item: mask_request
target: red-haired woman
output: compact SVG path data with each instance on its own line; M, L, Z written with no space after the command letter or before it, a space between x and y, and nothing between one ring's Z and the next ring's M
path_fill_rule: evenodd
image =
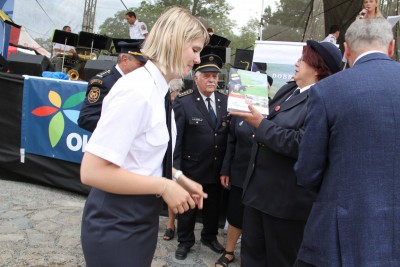
M298 186L293 168L298 156L300 142L302 137L307 108L308 93L312 86L320 80L334 73L339 71L342 57L339 49L333 43L308 41L301 56L295 66L294 82L290 82L282 87L271 101L269 114L267 119L250 105L251 113L232 112L231 115L240 116L255 128L254 137L256 145L253 147L246 178L243 187L243 198L244 210L242 234L241 255L242 266L246 267L251 266L293 266L302 240L304 227L315 197L315 193Z

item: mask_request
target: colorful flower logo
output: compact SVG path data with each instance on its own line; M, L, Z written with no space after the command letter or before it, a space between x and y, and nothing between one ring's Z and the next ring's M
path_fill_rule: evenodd
M65 122L64 115L76 125L78 119L80 110L71 109L81 104L84 100L85 96L85 92L77 93L71 96L63 103L61 97L57 92L53 91L49 91L48 98L50 102L53 106L41 106L31 111L34 116L45 117L53 115L50 121L48 129L50 143L53 148L57 145L61 138L63 134L65 127Z

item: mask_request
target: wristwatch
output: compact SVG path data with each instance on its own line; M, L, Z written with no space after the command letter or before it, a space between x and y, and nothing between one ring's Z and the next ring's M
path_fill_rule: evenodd
M176 182L177 181L178 181L181 175L183 175L182 171L178 170L178 172L177 170L172 178L172 180Z

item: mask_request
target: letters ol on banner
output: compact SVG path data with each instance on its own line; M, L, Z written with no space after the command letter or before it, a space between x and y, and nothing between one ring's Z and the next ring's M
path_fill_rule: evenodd
M267 74L273 78L273 84L269 92L269 97L273 98L278 89L291 79L294 74L295 68L295 64L302 54L303 47L307 43L295 42L262 41L256 41L253 57L252 71L256 71L264 63Z
M21 152L35 154L72 162L80 163L82 159L84 150L91 133L81 128L77 125L80 110L85 97L87 86L87 82L82 82L58 80L36 77L26 76L24 81L21 135Z

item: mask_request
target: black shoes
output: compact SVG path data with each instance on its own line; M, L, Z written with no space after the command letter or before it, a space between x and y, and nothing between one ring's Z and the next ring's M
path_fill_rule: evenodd
M183 246L179 246L178 244L178 247L175 253L175 258L179 260L183 260L186 259L187 255L190 250L190 248Z
M208 247L215 252L219 254L223 253L225 250L225 248L216 240L209 241L204 239L200 239L201 243L206 246Z

